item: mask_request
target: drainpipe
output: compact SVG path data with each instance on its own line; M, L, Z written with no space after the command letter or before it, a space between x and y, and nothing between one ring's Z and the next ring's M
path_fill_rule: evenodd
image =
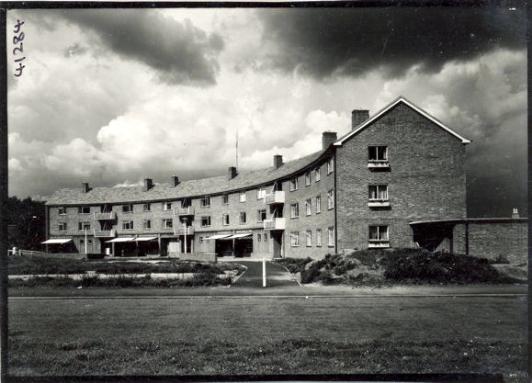
M469 255L469 226L467 221L465 224L465 255Z

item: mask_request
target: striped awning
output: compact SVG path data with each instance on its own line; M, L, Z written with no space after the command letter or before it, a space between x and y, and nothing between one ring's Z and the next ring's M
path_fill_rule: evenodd
M215 235L205 238L203 239L205 240L210 240L223 239L228 237L232 234L217 234L219 235Z
M247 238L252 236L252 233L238 233L240 234L235 234L224 239L230 240L231 239L240 239Z

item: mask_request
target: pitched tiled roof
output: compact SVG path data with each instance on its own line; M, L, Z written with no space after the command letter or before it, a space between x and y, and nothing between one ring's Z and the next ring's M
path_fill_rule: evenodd
M50 205L87 204L115 203L145 201L167 200L188 197L194 197L211 194L215 194L235 190L260 186L290 175L296 173L320 158L325 152L323 150L292 161L287 162L277 169L272 167L239 173L234 179L228 180L226 175L193 180L183 181L176 186L165 183L155 184L149 191L144 191L142 186L136 187L95 187L86 193L79 189L61 189L52 194L45 204Z

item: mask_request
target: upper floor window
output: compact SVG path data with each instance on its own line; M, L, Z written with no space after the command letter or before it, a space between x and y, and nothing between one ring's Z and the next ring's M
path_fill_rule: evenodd
M239 201L242 202L246 202L246 192L244 191L245 192L241 192L239 197Z
M316 246L321 247L322 245L322 233L321 229L316 229Z
M58 225L58 230L61 231L66 231L67 229L67 223L65 222L59 222Z
M332 247L333 245L334 247L334 227L329 227L327 231L328 237L328 246Z
M91 225L90 222L78 222L78 227L79 231L87 231L91 229Z
M125 213L132 213L133 211L133 205L131 204L125 204L127 205L122 205L122 212Z
M307 199L305 202L305 207L306 215L309 216L312 214L312 203L311 199Z
M211 226L211 217L209 216L202 216L201 219L201 227L207 227Z
M266 209L259 209L257 212L257 220L258 222L262 222L267 219L266 218L267 212L266 214Z
M125 230L132 230L134 227L134 223L131 219L130 221L123 221L122 224L122 229Z
M262 199L264 198L266 194L266 190L263 188L259 188L257 191L257 199Z
M163 218L162 223L163 228L168 229L174 228L173 227L173 220L171 219L164 219Z
M316 214L322 213L321 212L321 195L317 195L315 201L315 208Z
M369 185L369 200L372 201L387 201L388 199L388 186L386 185Z
M291 232L290 235L290 245L293 247L295 247L299 246L299 232Z
M58 214L61 215L66 215L66 207L58 207Z
M321 169L322 168L318 167L314 170L315 178L315 182L319 182L321 178Z
M151 205L150 203L146 203L144 204L143 205L143 211L147 212L151 210Z
M240 220L240 224L244 224L246 223L247 215L246 217L246 212L240 212L240 216L239 214Z
M230 223L230 221L229 214L223 214L222 217L222 224L225 225L229 225Z
M80 206L78 209L78 213L81 214L90 214L90 206Z
M388 153L387 146L383 146L379 145L380 146L369 146L368 149L368 160L371 161L387 161L388 159Z
M189 198L185 198L181 200L181 208L186 208L191 206L191 199Z
M289 185L290 191L298 190L298 177L295 177L290 180L290 187Z
M147 219L146 218L143 222L143 228L146 229L151 229L151 220Z
M163 209L164 211L168 211L172 209L172 203L170 202L164 202L163 205Z
M333 172L334 168L334 159L331 157L327 162L327 175L331 174Z
M309 170L307 173L306 171L305 178L305 186L310 186L311 184L311 173Z
M210 196L203 196L200 201L200 205L203 207L210 207Z
M228 205L229 203L229 195L227 194L223 194L222 198L222 202L224 205Z
M298 203L294 203L290 205L290 208L291 218L298 218L299 216L299 205Z
M329 210L334 208L334 192L333 190L329 190L327 194L327 206Z
M307 230L305 234L306 236L306 245L307 247L311 247L312 245L312 232L311 230Z
M389 239L388 225L370 225L369 228L369 240L377 242L382 241L388 241Z

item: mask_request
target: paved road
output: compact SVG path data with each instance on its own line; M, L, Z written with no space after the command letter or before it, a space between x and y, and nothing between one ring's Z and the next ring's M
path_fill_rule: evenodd
M232 288L239 288L244 287L259 288L263 288L263 266L262 262L251 262L241 261L240 263L246 266L247 268L246 272L232 285ZM299 285L292 275L284 268L278 264L267 261L266 265L267 287L290 287L299 286Z

